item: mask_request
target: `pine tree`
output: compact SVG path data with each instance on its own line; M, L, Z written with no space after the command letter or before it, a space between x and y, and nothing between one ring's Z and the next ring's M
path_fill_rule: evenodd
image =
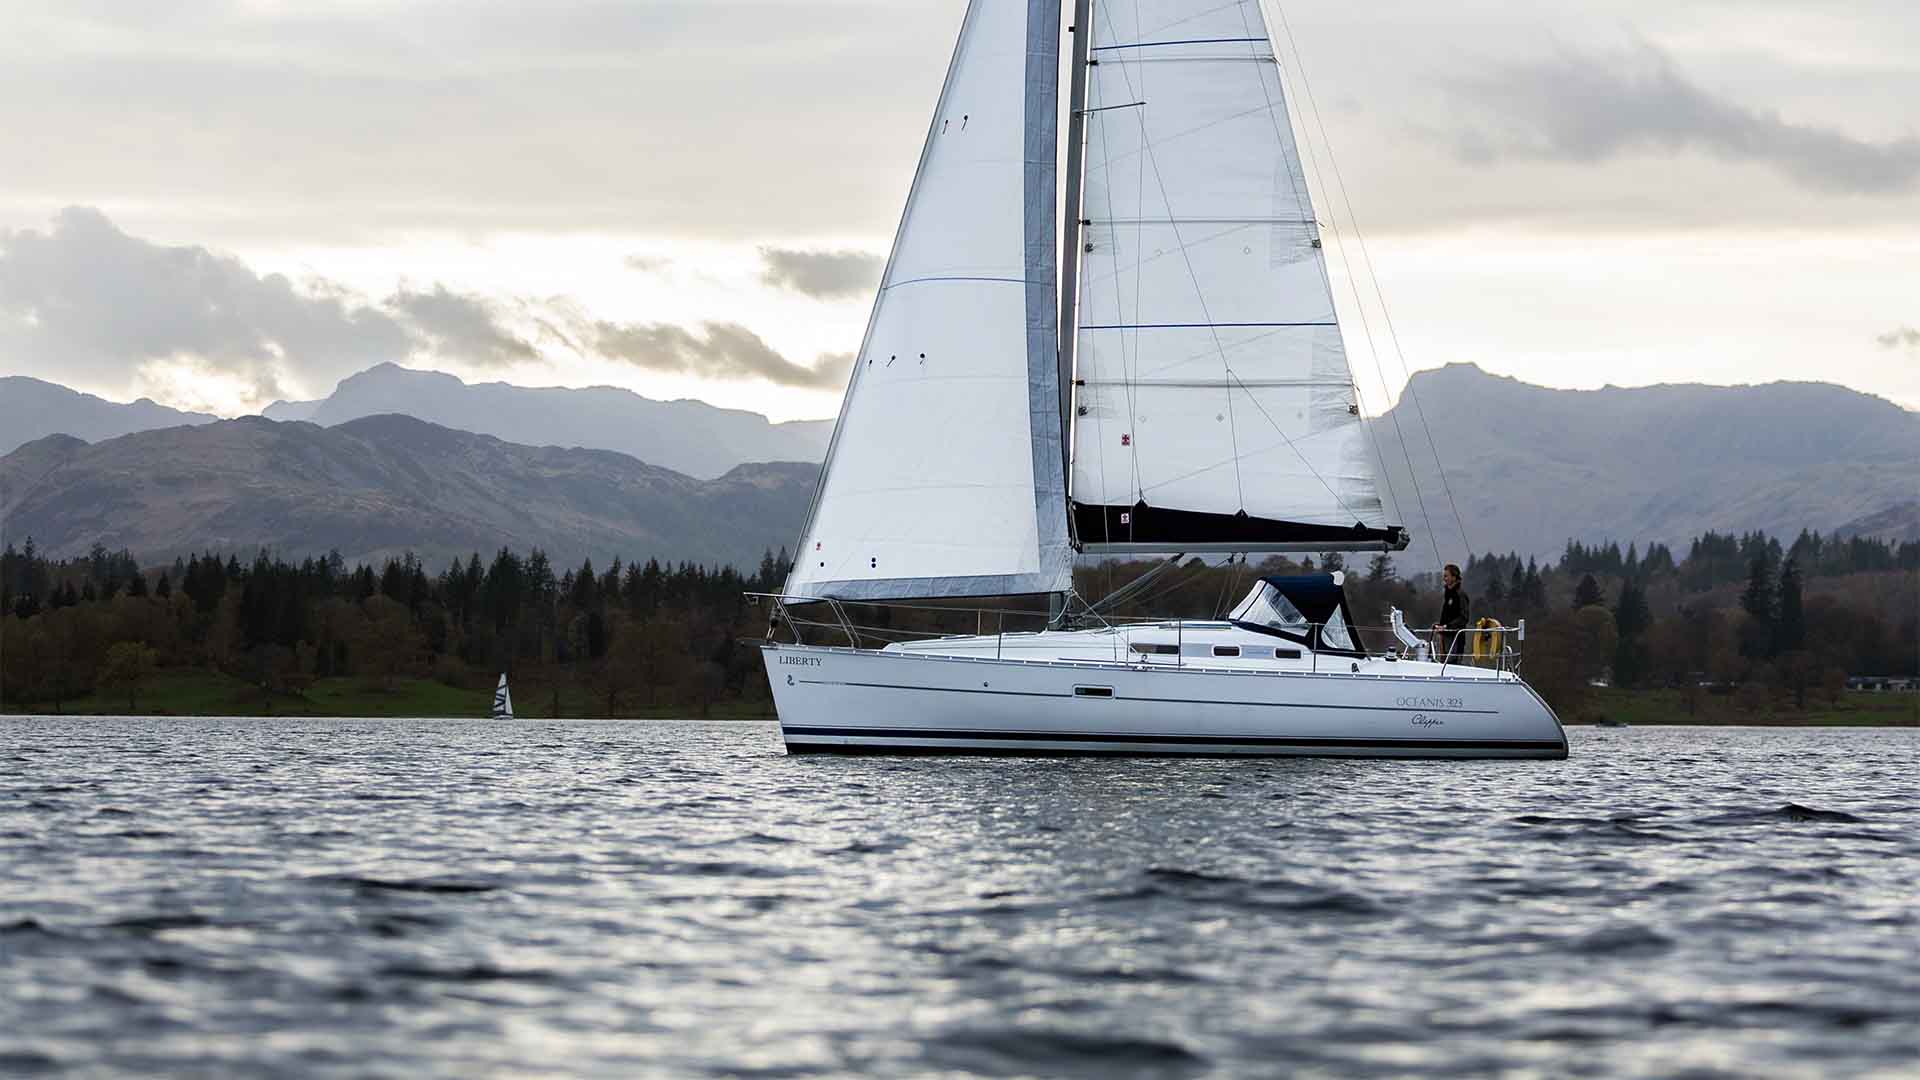
M1394 579L1397 574L1391 556L1383 552L1374 556L1369 563L1366 580L1370 582L1382 582Z
M1789 557L1782 568L1778 586L1778 601L1774 631L1775 652L1791 652L1805 647L1805 624L1802 592L1801 573L1797 559Z
M1748 582L1741 599L1741 606L1750 618L1749 631L1743 636L1742 647L1743 655L1757 660L1774 655L1774 637L1777 609L1772 566L1766 555L1763 545L1756 545L1758 550L1749 563Z
M1539 573L1536 560L1530 556L1527 563L1523 583L1523 593L1527 606L1532 609L1543 611L1549 606L1544 580Z
M1573 596L1573 607L1578 608L1592 607L1604 603L1604 596L1596 580L1591 573L1582 575Z
M1644 679L1648 665L1646 649L1645 634L1652 623L1652 615L1642 588L1630 579L1622 582L1619 600L1614 610L1616 633L1616 652L1614 664L1614 682L1621 686L1636 686Z

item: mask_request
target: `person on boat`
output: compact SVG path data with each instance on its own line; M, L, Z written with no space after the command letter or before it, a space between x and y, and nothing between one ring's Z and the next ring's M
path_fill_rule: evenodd
M1464 650L1466 634L1469 623L1469 599L1462 587L1461 571L1457 564L1447 563L1443 570L1443 603L1439 621L1434 624L1433 630L1439 642L1436 650L1443 662L1452 663L1460 661Z

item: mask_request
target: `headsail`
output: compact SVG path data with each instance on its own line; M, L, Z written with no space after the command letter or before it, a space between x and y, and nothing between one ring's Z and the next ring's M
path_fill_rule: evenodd
M857 599L990 595L1060 591L1070 584L1057 371L1056 254L1059 0L974 0L968 11L854 370L786 591L789 595Z
M1336 314L1307 183L1287 113L1280 73L1258 0L1140 0L1123 4L1094 4L1088 80L1071 492L1077 539L1088 550L1322 550L1404 547L1405 533L1387 524Z

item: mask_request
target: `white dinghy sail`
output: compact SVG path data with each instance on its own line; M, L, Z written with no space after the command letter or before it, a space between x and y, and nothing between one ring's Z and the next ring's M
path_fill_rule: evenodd
M509 687L506 674L502 673L495 691L491 711L491 718L498 720L510 720L514 718Z

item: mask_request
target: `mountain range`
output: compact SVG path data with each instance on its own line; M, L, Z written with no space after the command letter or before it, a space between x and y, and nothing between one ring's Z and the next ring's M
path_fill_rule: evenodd
M0 459L0 516L10 543L31 536L48 555L81 554L96 542L155 561L206 549L241 552L263 547L290 558L338 550L350 561L375 561L411 550L435 567L477 551L485 558L504 545L521 552L538 546L563 565L591 556L602 567L615 556L755 567L764 553L792 543L819 470L811 463L740 465L717 479L700 480L611 451L523 446L398 415L381 415L329 427L252 417L142 432L91 444L66 435L45 436Z
M538 544L558 558L649 557L751 563L797 536L818 467L832 422L773 424L761 416L688 401L658 402L618 389L528 389L382 365L345 380L327 400L273 405L267 416L225 422L144 402L121 406L30 378L0 379L1 446L26 442L0 460L0 533L16 543L30 533L49 553L77 554L96 540L152 557L211 547L382 556L408 549L435 556ZM1372 424L1392 501L1416 541L1398 560L1404 571L1463 559L1470 548L1553 557L1569 539L1683 543L1707 530L1795 535L1801 528L1920 541L1920 413L1831 384L1785 383L1739 387L1680 385L1576 391L1541 388L1462 364L1416 374L1398 406Z
M0 377L0 454L9 453L23 444L54 434L62 434L90 441L109 439L139 431L185 424L204 424L220 419L212 414L188 412L162 406L145 397L131 403L113 402L54 383L23 376Z
M367 416L400 413L447 427L530 445L578 446L623 452L651 464L700 478L714 478L747 461L821 461L833 430L832 420L773 423L760 413L720 408L695 400L658 401L619 388L526 388L503 383L469 384L452 375L383 363L341 381L329 398L306 402L276 402L262 413L269 419L309 421L329 427Z
M1920 414L1888 401L1831 384L1785 382L1751 386L1668 385L1583 391L1548 389L1458 364L1415 374L1400 404L1373 425L1402 520L1418 534L1402 563L1430 564L1435 540L1445 561L1465 561L1448 491L1475 549L1556 555L1569 539L1683 543L1707 530L1742 532L1756 529L1790 538L1803 528L1901 539L1915 537L1920 489ZM1435 464L1435 447L1446 468L1444 485Z

